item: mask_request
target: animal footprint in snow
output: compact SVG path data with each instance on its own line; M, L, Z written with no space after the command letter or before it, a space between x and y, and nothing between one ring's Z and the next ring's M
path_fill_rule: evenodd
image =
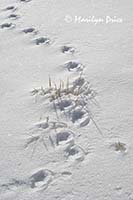
M25 34L32 33L37 33L37 31L35 31L35 28L27 28L21 31L25 33Z
M60 81L60 84L58 85L52 83L51 79L49 79L49 88L45 88L41 87L40 89L35 89L31 92L33 96L34 95L45 96L50 101L50 105L53 109L57 117L58 118L59 118L59 114L64 114L65 117L72 121L72 123L76 124L81 127L86 126L90 121L91 117L91 111L88 105L88 102L93 103L97 105L97 101L95 99L96 94L94 90L91 87L90 83L80 74L80 77L76 78L71 84L68 79L66 83L66 85L64 81Z
M68 71L82 71L84 68L84 66L80 63L76 61L70 61L66 63L65 62L64 67L68 69Z
M32 0L20 0L20 2L30 2Z
M90 118L87 112L84 110L80 108L78 108L74 109L71 113L71 118L72 122L80 126L81 127L85 126L90 122Z
M11 14L7 17L10 19L14 19L14 20L19 18L20 16L16 14Z
M33 174L28 178L23 179L25 180L20 180L14 179L8 183L0 185L0 192L15 191L16 191L23 188L23 189L27 190L31 189L35 191L43 190L47 188L49 184L52 180L53 176L54 175L52 171L46 169L42 169L38 171Z
M58 100L55 102L58 109L59 107L60 111L68 110L69 109L74 106L72 100L68 99L61 99L61 101L58 101Z
M30 176L29 181L29 182L31 189L34 189L36 191L43 190L47 188L49 184L52 180L53 176L53 172L49 170L46 169L42 169L36 172L32 175Z
M72 145L71 147L71 145L67 147L65 151L65 156L70 159L74 160L83 161L85 157L85 153L84 150L80 147L76 145Z
M64 46L62 47L61 48L61 52L64 53L74 53L75 51L76 50L72 47L68 46Z
M17 9L15 6L9 6L5 8L4 11L13 11Z
M113 147L116 152L126 153L127 151L126 144L121 142L115 142L110 146Z
M46 45L50 44L50 39L46 37L42 37L35 39L34 42L36 45L41 45L42 44Z
M63 130L65 131L61 131L57 133L56 134L56 144L57 146L63 144L69 144L69 143L73 144L74 142L74 133L73 132L68 130Z
M81 95L81 94L85 96L81 99L84 99L84 101L86 101L85 99L89 98L87 99L92 99L96 96L96 92L92 89L90 83L87 81L86 81L84 77L83 78L81 73L80 77L76 78L73 82L73 89L76 94Z
M0 25L1 29L6 29L4 28L9 29L14 28L16 26L12 23L4 23Z

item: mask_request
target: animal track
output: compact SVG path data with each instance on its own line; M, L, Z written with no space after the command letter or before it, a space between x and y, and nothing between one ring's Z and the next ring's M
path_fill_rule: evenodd
M76 50L72 47L68 46L64 46L62 47L61 48L61 52L64 53L74 53L75 51Z
M85 105L86 107L86 103L81 99L80 98L75 101L75 97L74 99L68 99L62 98L59 100L55 100L55 105L57 108L58 109L62 112L64 112L65 116L70 118L70 119L75 125L79 125L81 127L86 126L90 121L89 112L88 114L84 108ZM72 98L72 96L69 97Z
M63 111L71 107L72 107L73 103L70 99L62 99L61 101L57 101L56 105L58 109L59 108L62 112Z
M26 34L35 32L35 29L33 28L27 28L22 31L23 32Z
M20 2L30 2L32 0L20 0Z
M56 144L57 146L61 144L63 144L66 143L64 144L74 143L74 133L70 131L66 130L64 131L63 131L56 133Z
M75 93L78 89L78 94L83 95L89 99L87 100L95 98L96 94L96 93L91 87L90 83L87 81L86 81L84 77L83 78L81 74L80 76L73 81L73 88L75 91Z
M91 89L90 84L89 82L85 80L85 78L80 75L80 77L79 77L70 84L69 82L66 83L66 87L63 81L61 82L59 88L56 85L52 86L52 83L50 83L50 88L47 88L45 89L41 87L41 89L34 89L32 92L33 95L37 95L37 94L41 96L46 96L46 98L49 98L50 103L51 101L51 106L54 110L56 114L57 117L59 118L58 112L64 113L65 117L69 118L73 123L81 127L86 126L90 121L90 116L91 112L88 107L88 103L89 101L93 103L93 99L94 99L96 94L94 90Z
M85 113L82 109L77 109L73 110L71 114L72 122L74 123L83 117Z
M83 149L80 147L76 145L71 145L73 146L68 146L65 151L65 156L68 158L80 161L83 161L85 157L85 153Z
M8 17L8 18L13 19L18 19L20 17L16 14L10 14Z
M82 71L84 68L84 66L80 63L76 61L70 61L66 63L65 62L64 67L68 69L68 71Z
M78 123L82 128L82 126L86 126L90 121L90 120L89 116L87 112L81 108L77 108L71 112L71 119L73 123Z
M33 174L29 179L29 183L31 188L37 190L37 191L39 190L43 190L47 188L49 184L52 180L53 172L49 170L45 169L42 169L38 171Z
M4 184L0 185L0 192L15 191L20 189L21 188L28 190L30 189L36 191L38 191L43 190L47 188L49 184L52 180L54 173L51 171L47 169L40 169L40 170L34 173L29 177L23 180L12 179L9 183Z
M68 126L64 123L63 122L49 121L49 118L47 118L46 121L42 121L35 124L33 128L31 129L32 131L32 136L28 137L28 138L24 147L27 148L28 148L30 144L31 146L33 143L34 147L38 144L37 143L41 142L47 151L48 151L48 145L49 147L50 148L49 144L46 144L50 142L51 146L54 148L56 144L56 136L55 135L51 136L50 134L52 130L53 131L55 132L59 129L63 129L67 127ZM63 136L59 139L59 135L57 140L63 140ZM72 135L72 132L69 131L68 133ZM33 148L32 156L33 156L34 150ZM69 138L69 140L71 139L73 138ZM35 135L34 133L35 131ZM60 141L57 142L58 143ZM62 133L63 135L63 132Z
M44 45L50 44L50 39L45 37L41 37L34 40L34 41L36 45L37 45L46 44Z
M54 107L61 111L65 111L70 118L73 123L81 126L86 126L90 122L90 118L88 113L85 109L86 104L86 98L94 98L94 93L90 88L88 82L84 78L80 76L70 86L68 82L66 89L62 85L60 89L50 87L49 89L44 91L41 89L37 91L33 91L33 94L39 93L37 94L48 95L51 99L51 93L54 97L52 100L56 107ZM67 124L62 122L50 121L48 117L47 120L36 123L34 127L41 132L37 133L29 138L28 138L27 142L25 146L27 148L31 144L35 143L39 141L42 141L46 149L48 150L44 140L44 131L47 131L49 135L51 130L54 130L53 138L50 134L48 137L53 147L58 146L65 145L65 154L66 158L79 161L83 161L85 157L85 151L79 146L75 144L74 139L74 133L66 128ZM22 187L36 191L44 190L48 187L51 182L53 178L54 174L53 172L47 169L40 169L27 178L23 180L18 180L14 179L10 183L1 185L0 188L5 191L9 190L14 191ZM83 71L84 67L82 64L76 61L70 61L66 63L65 62L64 66L68 71L72 72ZM41 37L37 38L33 41L36 45L46 45L50 44L50 39L46 37ZM62 53L75 53L75 48L68 46L64 46L60 49ZM21 31L26 34L37 33L34 28L30 27L32 28L27 28ZM11 23L5 23L0 26L2 29L7 28L12 28L16 26ZM72 175L72 172L64 171L60 174L63 176L68 176ZM7 18L13 19L17 19L19 16L15 14L10 14ZM119 148L115 146L115 151L125 151L125 147L121 147L119 144ZM15 10L15 6L10 6L5 9L8 10ZM32 0L18 0L21 2L29 2Z
M1 29L8 28L6 29L13 28L16 26L12 23L4 23L0 25Z
M9 6L7 7L3 10L8 11L12 10L12 11L16 10L16 7L13 6Z
M65 128L65 123L48 121L48 120L45 122L40 122L36 124L35 123L36 130L37 132L37 129L47 130L47 132L36 133L36 134L32 136L28 139L26 144L25 147L26 148L32 143L36 145L36 144L39 140L40 142L42 141L46 149L48 150L48 143L47 145L48 139L51 145L51 147L55 149L56 146L59 147L63 145L66 149L65 152L66 157L68 158L72 156L74 156L74 154L77 154L73 158L77 160L81 160L84 159L84 152L81 147L76 146L74 140L75 134L70 130ZM43 141L47 138L46 143ZM55 131L53 133L52 129L53 130ZM50 133L51 130L52 132ZM58 129L59 127L59 131ZM48 132L48 136L47 134ZM44 138L45 135L45 139ZM50 149L50 146L49 147Z

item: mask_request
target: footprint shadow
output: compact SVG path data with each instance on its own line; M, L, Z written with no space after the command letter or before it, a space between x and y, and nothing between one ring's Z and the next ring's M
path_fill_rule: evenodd
M83 71L84 67L82 64L76 61L70 61L64 64L65 69L66 67L68 71L72 72L76 71L75 72L79 71Z
M35 172L29 177L23 180L12 179L9 183L4 184L0 185L0 193L5 193L10 191L15 192L21 190L19 189L27 190L36 191L34 192L38 191L45 190L49 185L53 178L54 174L53 172L47 169L41 169Z
M68 130L63 130L65 131L61 131L57 133L56 132L56 137L55 142L56 140L56 146L62 145L65 144L71 144L69 143L73 144L74 142L74 133Z
M41 44L45 45L49 45L50 43L50 39L46 37L39 37L41 38L36 38L33 42L38 46L39 45L43 45Z
M4 23L0 25L0 28L3 29L10 29L15 28L15 24L11 23Z
M76 145L70 145L72 146L68 146L65 151L65 155L67 159L78 161L83 161L85 159L85 155L86 153L85 152L80 146Z
M32 175L31 176L29 179L29 181L31 189L36 190L34 191L45 190L48 186L49 184L52 180L52 176L54 175L52 171L46 169L42 169L36 172Z
M61 47L61 52L65 54L73 54L75 51L74 47L66 46L67 45Z

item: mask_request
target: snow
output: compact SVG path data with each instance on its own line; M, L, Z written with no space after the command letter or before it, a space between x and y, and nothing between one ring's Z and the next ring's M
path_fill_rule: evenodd
M133 116L132 101L133 97L132 40L132 9L133 7L132 0L115 0L114 2L110 0L75 0L71 1L59 0L33 0L29 1L11 0L0 0L0 59L1 63L0 68L0 115L0 200L103 200L133 200L133 161L132 157L133 151L132 120ZM87 20L79 23L74 21L76 16L88 19L94 16L96 18L103 18L102 22L96 24ZM112 19L121 18L122 22L116 20L111 23L106 23L106 17Z

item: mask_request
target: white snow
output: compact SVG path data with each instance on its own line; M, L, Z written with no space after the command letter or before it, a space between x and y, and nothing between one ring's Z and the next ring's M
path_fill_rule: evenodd
M133 125L132 121L133 117L133 92L132 45L133 34L132 27L133 13L132 15L133 5L132 0L100 0L33 0L29 1L19 0L0 0L0 200L121 200L133 200ZM107 19L112 21L107 23ZM99 18L103 19L98 21Z

